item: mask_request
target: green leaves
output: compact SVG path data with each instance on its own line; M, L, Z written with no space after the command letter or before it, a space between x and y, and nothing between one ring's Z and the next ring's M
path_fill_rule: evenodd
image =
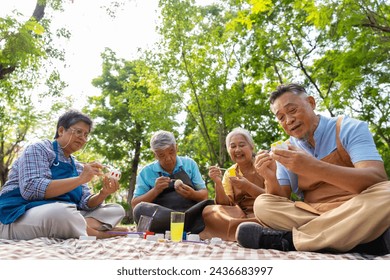
M192 1L160 1L163 22L159 30L163 38L162 69L167 69L166 82L170 85L179 86L181 94L186 96L187 124L189 129L185 131L187 141L195 133L202 138L207 146L207 160L224 164L223 147L221 140L228 131L236 126L248 127L256 134L258 146L263 146L273 138L277 139L281 132L270 114L266 95L281 83L299 82L305 85L310 93L318 100L318 109L331 116L346 113L370 123L374 135L389 147L390 143L384 136L389 124L375 125L379 119L389 119L389 106L383 102L390 94L388 86L389 80L389 7L385 1L323 1L307 0L301 1L287 0L277 1L248 0L244 1L220 1L208 6L196 6ZM203 159L206 149L197 146L201 151Z
M249 2L252 6L251 10L253 14L263 13L271 10L273 7L274 6L273 1L269 0L249 0Z
M24 26L26 29L27 30L34 32L37 35L41 35L43 34L45 30L43 26L38 23L35 19L30 19L29 22L28 20Z
M130 61L118 58L114 52L107 50L102 54L102 72L92 83L101 90L101 94L90 98L90 104L86 110L97 120L94 139L90 142L94 155L104 157L108 160L131 168L132 172L125 174L123 180L128 180L135 174L138 164L152 159L148 146L150 134L159 129L173 130L178 138L181 153L192 156L202 167L212 164L228 167L231 163L226 151L224 139L231 130L239 125L251 131L258 148L266 148L275 140L285 136L269 110L268 93L281 83L297 82L303 84L316 99L318 104L317 109L330 115L348 114L368 122L380 151L385 159L387 170L390 174L389 150L390 88L390 8L386 1L354 0L333 1L301 0L244 0L211 1L209 5L198 5L192 0L160 0L161 15L158 30L162 40L150 52L141 52L138 58ZM0 18L0 104L9 106L15 98L25 102L30 98L23 93L35 85L40 78L38 71L47 58L64 59L63 53L53 47L48 27L49 22L31 19L24 23L19 22L13 17ZM60 96L63 86L57 71L49 75L47 83L53 94ZM71 35L63 28L57 31L57 35L67 38ZM61 0L47 1L53 7L61 9ZM201 169L207 180L207 169Z
M272 131L269 120L270 113L266 99L261 87L257 86L248 75L248 31L240 25L250 28L252 19L248 17L250 6L240 1L221 2L205 6L197 6L188 1L160 1L163 17L163 23L159 30L163 38L162 44L165 51L161 53L160 68L165 73L165 81L170 91L176 92L178 96L183 96L187 116L184 133L181 138L181 151L193 157L202 166L218 163L221 167L232 164L226 152L225 141L226 136L234 127L241 126L252 130L260 146L262 141L267 141L272 138L271 134L256 133L256 130L265 131ZM276 126L272 132L278 131Z
M101 95L89 98L90 104L87 109L90 115L99 120L95 127L94 133L95 137L91 144L95 150L111 161L116 161L128 164L134 159L129 156L129 151L135 150L141 143L145 145L141 149L148 149L148 138L153 131L164 128L168 129L172 129L175 125L173 118L176 112L175 97L164 91L161 86L161 82L158 73L144 60L127 61L116 57L115 53L108 49L102 54L103 62L102 74L93 80L93 85L101 89Z

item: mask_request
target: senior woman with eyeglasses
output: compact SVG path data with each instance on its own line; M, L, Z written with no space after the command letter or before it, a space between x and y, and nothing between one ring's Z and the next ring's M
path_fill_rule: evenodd
M42 237L48 237L65 239L83 236L95 236L100 239L115 236L106 231L113 229L125 215L123 207L117 204L103 204L106 198L118 190L119 186L118 181L103 175L103 188L96 194L92 194L87 184L95 176L102 176L102 164L96 162L81 164L71 154L83 148L87 141L92 127L92 120L86 115L74 110L69 110L60 117L58 121L54 141L46 139L27 146L21 155L14 163L10 171L8 180L0 190L0 238L5 239L27 240ZM115 228L115 230L127 230L124 228Z

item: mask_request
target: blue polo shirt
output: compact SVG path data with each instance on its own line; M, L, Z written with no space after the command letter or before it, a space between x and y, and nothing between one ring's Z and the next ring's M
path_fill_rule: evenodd
M360 161L370 161L368 160L382 161L382 159L378 152L371 133L366 122L344 116L340 130L340 139L344 148L349 155L353 164L354 164ZM314 133L315 147L312 147L307 140L302 140L292 137L288 138L291 144L305 151L320 160L336 150L337 146L336 139L336 124L338 117L329 117L320 115L320 121ZM291 172L284 166L277 162L277 177L280 185L289 185L294 193L301 195L300 191L298 189L298 182L297 175Z
M158 160L157 160L143 167L137 176L135 190L133 196L134 198L142 195L148 192L154 187L156 179L160 177L161 175L169 177L171 175L162 168ZM173 173L174 174L182 170L186 172L191 180L196 190L204 189L206 188L205 183L200 173L198 166L194 160L188 157L176 156L176 164Z

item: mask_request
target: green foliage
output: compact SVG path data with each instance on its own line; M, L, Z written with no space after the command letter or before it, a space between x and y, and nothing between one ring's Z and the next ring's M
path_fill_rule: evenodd
M160 58L161 64L160 68L166 78L164 82L179 96L183 96L183 102L187 117L185 123L185 129L182 138L181 152L193 157L202 168L202 173L207 175L207 170L202 167L214 164L227 167L232 164L227 154L225 144L225 137L234 127L241 126L253 132L259 147L265 147L272 141L272 136L262 132L268 131L277 132L268 124L272 122L266 99L261 87L247 79L247 69L245 63L248 56L245 43L246 30L230 24L240 12L240 7L236 7L227 3L222 3L200 7L195 5L193 1L159 1L162 9L162 24L158 30L163 37L161 49L165 49Z
M273 141L286 138L269 110L268 93L281 83L297 82L303 84L316 99L318 111L329 115L348 114L368 123L390 175L390 70L390 7L386 1L356 0L326 1L310 0L245 0L211 1L209 5L197 5L195 0L160 0L161 16L158 31L162 39L151 52L143 52L138 59L128 61L116 57L114 52L107 50L102 54L103 61L102 74L92 81L94 85L101 90L101 94L90 98L90 103L85 109L96 121L93 138L84 152L79 155L84 161L99 160L119 168L123 173L121 185L129 194L113 199L120 200L131 194L138 168L153 159L149 149L150 134L159 129L171 130L177 136L180 154L196 159L213 196L212 184L208 178L207 166L215 163L226 168L232 164L226 150L225 137L234 127L242 126L253 134L257 149L266 149ZM52 39L48 31L51 22L31 20L22 23L12 16L0 19L0 99L2 136L9 147L16 139L19 131L28 131L40 118L29 105L31 97L24 93L36 85L43 62L49 58L64 59L63 53L52 46ZM57 72L48 74L47 84L55 95L60 96L64 86ZM56 9L61 9L61 0L46 2ZM55 34L66 38L71 35L63 28ZM20 111L25 119L10 118Z
M265 81L264 88L271 90L279 83L299 82L305 85L318 102L318 109L332 116L340 114L348 114L369 123L378 147L384 158L387 171L390 171L390 159L387 151L390 145L388 134L390 105L388 101L390 93L389 89L390 35L390 9L386 1L371 1L367 0L351 1L320 1L310 0L302 1L284 0L276 2L272 5L264 6L263 10L255 8L264 1L258 0L248 0L250 7L240 14L247 14L245 19L240 19L244 28L249 25L244 21L251 22L247 44L250 54L247 65L254 80L260 82Z
M0 187L4 184L7 178L8 172L13 161L22 147L27 133L36 123L38 114L34 110L29 99L27 98L20 98L11 103L9 102L0 102L0 179Z
M96 120L93 132L93 136L89 143L89 148L102 157L99 161L112 165L122 171L121 186L128 191L127 195L122 195L125 200L131 199L135 184L136 175L142 159L146 162L152 159L149 149L149 141L151 133L160 129L172 130L177 124L173 119L177 111L176 97L162 89L158 73L144 60L127 61L116 57L115 53L108 49L102 54L103 62L102 74L93 80L93 85L101 89L101 95L91 97L86 112Z
M42 41L35 35L42 35L45 28L33 19L22 24L15 20L9 17L0 19L1 32L3 40L5 41L1 54L1 58L0 63L12 65L19 63L19 67L25 67L33 62L44 54L42 50Z
M48 133L47 128L48 114L43 112L42 108L34 108L36 100L53 96L59 96L65 85L61 80L58 72L49 68L44 67L47 63L56 60L64 60L63 52L52 44L53 38L50 29L50 21L34 14L26 21L23 15L16 11L0 19L0 118L0 167L1 185L7 177L10 166L20 150L25 145L28 138L33 140L37 133L40 138ZM46 4L53 8L57 9L61 7L61 0L53 0L49 1L37 1L42 5L40 10L43 14ZM48 92L41 91L39 94L33 91L39 86L45 84ZM66 31L62 30L57 36L66 36Z
M162 23L158 29L163 38L160 46L160 68L165 78L165 85L182 97L186 115L181 152L192 156L200 165L203 174L207 174L206 166L217 163L225 167L231 164L226 152L224 140L228 132L238 125L251 131L259 149L266 148L275 140L286 138L270 113L267 94L281 83L298 82L305 85L318 102L318 110L332 116L346 113L369 123L379 148L389 147L388 132L389 122L378 120L389 120L389 106L387 101L389 94L389 9L384 1L297 1L287 0L274 2L258 0L238 1L218 1L206 6L198 6L192 1L178 1L160 0ZM389 158L383 153L388 171L390 166Z

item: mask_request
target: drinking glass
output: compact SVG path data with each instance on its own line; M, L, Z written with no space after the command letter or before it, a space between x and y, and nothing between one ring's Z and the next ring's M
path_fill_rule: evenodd
M170 223L171 240L174 242L181 242L182 240L184 228L184 225L185 213L181 212L172 212L171 215L171 225Z

